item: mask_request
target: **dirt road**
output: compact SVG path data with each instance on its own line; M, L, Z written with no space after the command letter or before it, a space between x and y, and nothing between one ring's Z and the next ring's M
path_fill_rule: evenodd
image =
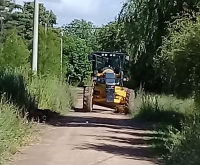
M115 114L111 110L96 106L94 106L94 112L89 113L73 112L66 116L61 117L58 121L51 123L47 128L40 143L32 146L27 147L20 152L19 154L15 155L13 161L6 165L80 165L120 165L124 164L129 165L156 165L152 153L146 144L148 138L154 136L140 123L131 121L126 116ZM82 101L80 97L77 105L77 109L82 108Z

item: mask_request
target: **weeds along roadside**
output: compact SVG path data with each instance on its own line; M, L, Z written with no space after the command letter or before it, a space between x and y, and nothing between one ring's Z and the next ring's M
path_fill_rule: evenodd
M200 142L200 124L199 109L195 107L194 101L191 99L180 100L175 97L171 96L150 94L146 94L140 91L137 97L134 102L135 102L133 113L133 118L154 123L154 128L155 136L149 140L150 145L155 149L155 152L161 156L166 164L173 165L189 165L195 165L199 164L200 160L200 148L199 150Z
M70 108L74 106L75 97L74 93L69 86L62 82L58 78L51 76L41 76L35 77L30 75L26 69L21 69L15 70L8 69L0 71L0 91L1 95L0 110L0 164L2 164L13 154L17 152L20 147L25 145L31 141L37 134L37 130L35 126L32 122L28 123L24 116L29 110L36 105L41 109L49 109L57 112L61 114L65 114Z

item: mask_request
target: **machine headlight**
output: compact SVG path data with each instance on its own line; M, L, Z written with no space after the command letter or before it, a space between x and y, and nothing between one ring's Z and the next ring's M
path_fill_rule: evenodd
M115 79L115 84L117 85L121 84L120 83L119 79Z
M96 81L97 81L97 77L93 77L93 80Z

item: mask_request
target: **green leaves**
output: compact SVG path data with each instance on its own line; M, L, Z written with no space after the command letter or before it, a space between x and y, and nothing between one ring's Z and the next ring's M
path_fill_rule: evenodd
M138 0L128 0L123 6L118 19L119 22L123 22L125 27L124 30L128 41L128 45L131 49L130 54L131 52L132 59L134 59L132 69L133 76L136 81L138 81L138 84L143 83L150 85L150 84L156 88L155 82L158 77L157 77L155 69L153 67L154 63L153 59L161 53L159 48L162 44L162 38L168 34L167 29L168 23L172 22L177 19L174 17L179 13L185 12L187 13L191 13L191 11L197 11L199 0Z
M200 55L199 50L200 44L200 19L198 15L197 22L193 22L190 18L183 18L178 20L172 24L169 30L169 36L164 39L162 47L161 55L155 59L155 61L159 69L159 73L162 77L164 83L169 87L177 94L183 97L187 97L191 95L195 92L195 93L199 90L200 72L199 73L200 67Z
M18 31L15 29L8 32L5 42L6 43L4 43L0 53L0 63L1 67L11 67L13 68L23 66L29 64L30 66L29 59L30 53L25 44L24 40L19 36L18 35Z
M9 3L6 1L8 3L4 3L4 9L7 5L9 9L8 13L7 11L7 16L5 16L3 27L4 30L8 30L13 28L17 28L21 36L29 41L31 41L33 37L32 38L33 22L34 2L24 2L24 5L22 6L16 4L15 6L13 3ZM56 24L56 20L57 20L56 16L52 11L48 11L44 6L45 5L41 4L39 6L39 21L40 25L42 25L48 28L48 27L52 27ZM16 8L21 9L17 11L14 11L12 10Z
M74 36L70 36L66 35L64 39L64 52L67 68L67 76L71 76L72 77L80 82L83 82L84 78L86 78L91 72L91 65L87 58L88 56L92 51L93 50L89 47L87 45L86 41L82 39L78 38Z
M114 21L115 22L111 22L106 25L104 25L98 32L97 39L99 46L100 44L100 49L106 51L117 51L126 52L127 50L127 44L126 35L124 33L124 28L123 24L118 24L118 23Z
M41 26L40 25L39 34L39 53L38 51L39 60L38 58L39 64L39 72L42 74L48 74L60 76L60 66L61 65L60 60L61 60L60 53L60 40L59 36L55 33L50 28L47 30Z
M93 51L97 51L100 49L100 45L98 41L99 34L100 28L96 27L92 22L88 22L84 20L79 20L75 19L69 24L63 26L64 34L64 49L63 51L67 67L67 77L72 79L74 81L81 83L89 76L90 76L92 70L91 69L91 63L88 59L88 55Z
M91 22L88 22L82 19L83 20L79 20L75 19L70 23L63 26L64 31L66 35L74 36L81 39L85 40L86 43L88 47L91 47L93 51L98 50L98 44L96 39L96 35L98 30L96 26Z

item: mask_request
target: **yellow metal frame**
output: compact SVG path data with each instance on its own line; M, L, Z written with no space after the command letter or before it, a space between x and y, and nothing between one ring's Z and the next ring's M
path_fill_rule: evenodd
M106 86L107 85L96 82L94 85L94 91L97 91L97 93L94 92L93 99L92 97L93 104L98 104L99 102L99 104L103 103L104 105L109 104L111 104L106 102ZM115 106L119 105L123 105L125 104L126 92L124 88L119 86L115 86L115 98L113 103L111 103L115 105ZM113 73L115 72L111 69L107 69L105 70L101 73L98 73L95 75L101 78L103 78L105 75L105 73ZM119 77L120 76L119 74L115 74L115 77Z

